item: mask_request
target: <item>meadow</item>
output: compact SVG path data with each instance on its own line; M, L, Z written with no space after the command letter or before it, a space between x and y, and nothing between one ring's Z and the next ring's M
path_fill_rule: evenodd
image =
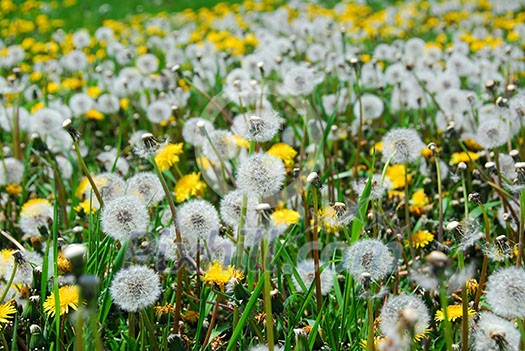
M525 350L525 181L525 4L524 0L332 1L274 0L218 2L213 0L139 2L0 0L0 350L105 350L280 351Z

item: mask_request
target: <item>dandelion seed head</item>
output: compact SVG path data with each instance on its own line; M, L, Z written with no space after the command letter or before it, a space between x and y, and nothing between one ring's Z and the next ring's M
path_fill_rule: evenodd
M243 196L246 196L246 212L248 217L253 216L258 203L257 199L252 195L247 195L240 190L234 190L229 193L222 198L220 205L220 214L223 221L225 223L236 230L240 223L243 201Z
M520 344L520 333L513 323L490 312L480 312L479 318L472 331L473 343L473 351L497 351L501 350L514 351L518 351Z
M206 133L211 134L214 130L213 124L209 121L199 117L193 117L185 121L182 131L182 135L185 141L190 144L198 147L202 146L206 138L203 134L202 128L205 128Z
M127 195L115 199L104 204L101 217L102 231L114 239L123 242L132 238L142 236L146 231L149 224L149 215L144 202L133 196Z
M283 163L280 159L265 153L255 153L250 156L241 162L239 166L236 179L239 189L247 193L265 197L276 194L281 188L285 179L286 171Z
M357 281L363 273L369 273L373 280L378 281L386 277L391 271L394 259L388 247L378 240L372 239L362 239L353 244L346 250L344 261L345 267Z
M410 163L415 161L421 156L421 151L425 146L421 140L418 133L414 129L399 128L390 130L382 139L384 157L388 159L392 157L391 162L394 164L405 163Z
M5 185L13 183L20 183L22 180L24 172L24 165L18 160L14 158L8 157L3 159L0 163L0 185Z
M476 142L480 145L485 148L493 148L498 147L505 144L509 137L509 128L505 122L497 118L491 118L481 123L479 127L475 136Z
M205 137L203 144L202 151L203 155L213 162L225 161L233 158L238 154L239 148L231 132L224 130L213 130L209 135L209 139Z
M134 265L127 268L120 270L115 276L110 286L110 290L114 303L119 306L122 310L130 312L137 312L153 305L157 300L161 293L161 288L159 276L155 271L145 266Z
M278 112L271 110L263 110L261 111L257 111L240 114L234 118L234 123L232 127L233 132L250 141L264 142L269 141L277 134L281 126Z
M382 182L382 178L381 174L374 174L372 177L372 181L370 193L370 199L373 200L380 199L388 188L391 186L391 182L387 177ZM361 197L363 193L368 182L368 178L363 178L355 180L352 184L352 187L357 196Z
M162 186L158 177L154 173L150 172L140 172L135 175L127 180L127 187L126 194L136 197L148 205L154 205L158 203L164 199L165 195Z
M501 269L491 275L488 280L486 298L494 313L505 318L525 318L525 269L518 267L510 267Z
M188 238L188 241L195 242L198 240L213 240L214 236L218 235L220 227L220 222L218 212L212 204L204 200L191 200L181 205L177 212L177 224L182 237Z
M20 227L26 236L31 237L36 237L40 236L39 227L43 226L48 227L48 221L52 221L54 214L53 205L46 199L35 198L27 201L22 207L20 214Z
M296 289L305 293L309 290L312 284L315 284L315 263L313 259L307 259L297 264L296 270L306 289L307 290L303 290L300 283L297 280L295 276L291 276ZM333 286L335 272L329 265L322 270L320 274L321 286L321 293L323 296L328 294L332 290ZM319 267L325 266L323 262L319 262Z
M428 327L430 322L430 315L427 307L420 297L408 295L399 295L388 298L388 300L381 310L380 319L381 319L380 328L385 334L389 329L394 328L402 332L410 332L407 328L406 321L403 320L403 313L409 312L411 318L410 323L415 335L424 333Z

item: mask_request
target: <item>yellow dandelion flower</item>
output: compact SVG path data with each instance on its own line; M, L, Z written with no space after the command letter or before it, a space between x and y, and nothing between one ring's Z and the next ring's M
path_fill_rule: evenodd
M199 319L199 312L193 311L187 311L181 314L182 319L188 323L193 324L195 324Z
M278 158L282 160L285 166L288 171L292 170L294 163L294 159L298 152L289 145L285 143L277 143L272 146L268 151L269 154Z
M375 149L376 154L378 152L382 152L383 148L383 146L382 141L380 141L376 143L370 148L369 154L370 152L370 155L373 155Z
M211 264L202 277L203 281L209 284L215 284L219 286L221 290L224 290L225 285L232 281L232 280L237 281L244 279L244 274L239 270L237 270L231 265L224 269L221 264L216 260Z
M233 139L236 145L240 147L249 148L250 146L250 142L247 140L238 135L233 135Z
M17 311L15 307L9 302L5 304L0 304L0 329L1 331L2 324L8 323L9 321Z
M69 260L64 256L62 252L59 252L57 260L57 265L59 270L63 272L71 272L71 264Z
M6 191L9 195L14 196L16 196L22 193L23 189L20 185L16 183L13 183L6 186Z
M102 91L101 90L98 86L91 86L87 88L87 96L88 94L91 98L95 99L100 95Z
M67 285L60 288L58 292L59 298L60 312L59 310L60 316L68 313L70 308L74 310L78 310L79 300L79 290L77 286ZM55 296L53 292L46 300L43 305L45 313L49 316L54 316L56 311L55 310Z
M403 188L405 185L405 176L406 166L403 164L397 164L388 167L386 173L386 177L390 179L392 189L396 189ZM408 173L407 179L408 177L408 182L411 183L412 175Z
M200 179L200 173L195 173L195 172L183 176L177 183L174 190L176 202L180 203L188 199L193 196L202 196L206 187L206 183Z
M161 172L170 169L175 163L179 162L179 155L183 153L183 143L173 144L170 143L163 147L155 156L155 160Z
M174 306L168 303L163 304L165 305L159 306L154 306L154 310L156 315L159 316L168 315L169 313L174 311Z
M452 154L451 157L451 162L454 164L460 164L458 163L463 162L467 163L471 161L475 161L479 159L480 155L474 152L457 152Z
M374 340L374 349L376 350L384 343L388 343L388 339L385 337L375 337ZM366 339L362 339L359 344L363 350L368 350L367 344L368 346L368 342Z
M448 320L453 321L453 322L457 319L462 317L463 313L462 309L462 305L458 304L456 305L451 305L447 306L447 314ZM435 319L437 321L442 321L445 319L444 310L445 309L441 309L436 312ZM468 317L473 316L476 312L476 311L470 308L468 308Z
M476 279L472 278L466 281L466 288L469 295L474 295L479 287L479 285Z
M105 117L104 114L94 109L88 110L85 114L88 119L93 120L99 121L104 120Z
M434 235L428 231L426 230L420 230L413 233L412 234L412 242L414 247L417 248L423 248L433 241L434 239Z
M275 225L282 225L280 224L291 225L296 223L301 219L300 214L296 211L288 209L278 209L273 212L271 216L272 220L273 221Z
M411 199L410 202L410 209L411 213L418 215L419 215L423 214L425 206L427 206L429 202L429 200L425 193L423 189L419 189L413 194Z
M78 204L75 208L75 211L79 213L91 214L95 212L96 212L96 208L92 206L92 202L90 199L86 199Z
M120 107L124 110L126 110L129 106L129 99L125 98L121 98L120 101Z

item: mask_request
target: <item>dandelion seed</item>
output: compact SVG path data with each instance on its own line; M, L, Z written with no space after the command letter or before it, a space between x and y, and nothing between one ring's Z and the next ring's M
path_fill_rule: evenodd
M482 123L478 128L476 135L476 141L483 147L488 149L498 147L505 144L509 137L509 129L506 123L499 119L493 118Z
M480 312L478 320L473 329L472 335L473 339L473 349L476 351L498 351L502 350L511 351L518 351L520 346L520 333L513 323L489 312Z
M268 154L262 153L257 153L250 156L245 160L240 163L237 174L237 183L240 190L263 197L274 195L280 190L284 182L286 173L283 162L279 159Z
M297 264L296 270L306 289L307 290L303 290L300 283L299 283L294 275L292 278L295 288L305 293L307 292L315 281L315 263L313 259L307 259ZM328 266L323 269L320 275L321 285L321 293L323 296L328 294L332 290L333 286L335 272L332 268ZM319 262L319 267L325 266L323 262Z
M423 301L420 297L408 295L400 295L396 296L390 297L381 310L380 319L380 328L385 335L390 334L393 329L398 333L419 335L424 334L429 326L430 321L430 317L428 309ZM404 318L410 316L408 320Z
M35 237L40 236L39 227L43 226L48 227L48 221L52 221L54 214L53 205L46 199L30 199L22 207L20 214L20 227L25 234L30 237Z
M24 165L19 161L17 159L8 157L0 160L0 185L5 185L13 183L17 183L20 184L22 180L24 172Z
M135 175L127 180L127 187L126 194L136 197L145 203L149 205L154 205L160 202L166 197L159 179L154 173L150 172L142 172Z
M177 212L177 224L182 236L186 238L191 242L199 240L212 240L214 236L218 235L220 224L218 213L214 206L206 200L190 200L182 205Z
M276 135L280 128L279 114L275 111L271 110L263 110L261 111L256 111L252 113L242 114L236 117L232 128L235 133L250 141L264 142L269 141Z
M488 280L486 298L494 313L505 318L525 318L525 269L518 267L510 267L501 269L491 275Z
M126 195L106 203L102 211L101 222L103 232L122 243L130 239L141 236L145 233L149 224L149 215L145 205L142 201L133 196Z
M153 305L161 295L161 286L158 274L153 270L144 266L134 265L121 270L115 275L110 287L110 292L114 302L117 305L123 310L129 312L137 312Z
M382 139L383 149L383 154L386 159L391 159L392 164L401 164L399 163L407 164L415 161L421 156L421 151L425 146L421 140L418 133L414 129L399 128L390 130Z
M241 214L242 210L242 206L243 196L246 196L247 200L246 205L246 209L247 217L253 217L258 203L254 196L246 195L240 190L234 190L226 195L221 201L220 206L220 212L222 220L228 225L233 228L237 229L240 223Z
M391 271L394 259L388 247L378 240L372 239L362 239L349 247L345 254L344 263L345 267L356 280L360 279L361 275L368 272L373 280L378 281L386 277Z

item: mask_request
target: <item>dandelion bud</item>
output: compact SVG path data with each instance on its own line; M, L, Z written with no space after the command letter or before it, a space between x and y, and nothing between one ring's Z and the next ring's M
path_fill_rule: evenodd
M475 100L475 98L474 94L470 93L468 93L467 96L467 100L468 100L470 104L474 104Z
M512 149L509 153L510 156L514 158L517 158L515 157L519 156L519 151L515 149Z
M464 162L460 162L458 165L458 170L463 171L467 169L467 164Z
M468 194L468 201L471 202L477 202L475 203L479 202L480 198L480 194L476 192L475 192Z
M176 73L180 72L180 67L181 69L180 65L176 64L172 66L171 69L172 72Z
M307 177L307 183L311 184L316 187L319 188L321 185L321 179L319 175L315 172L311 172Z
M278 64L280 64L282 61L283 60L281 56L276 56L275 58L274 56L274 61Z
M433 155L436 155L437 151L436 143L432 142L427 145L427 148L432 151Z
M525 168L525 162L517 162L515 165L516 170L524 170Z
M514 92L515 90L516 92L517 86L514 84L510 84L506 86L506 92L509 93L509 94Z
M259 61L258 63L257 61L257 67L261 73L264 72L264 63L263 61Z
M85 245L81 244L69 244L63 251L64 257L68 259L71 265L71 272L78 278L82 273L84 265L84 255L86 251Z
M95 308L97 304L97 298L99 282L99 278L94 275L82 275L79 279L80 293L82 300L86 300L88 308Z
M509 100L506 98L500 96L496 99L495 104L499 107L507 107L508 105Z
M449 260L447 255L439 251L432 251L426 258L428 263L431 264L433 272L434 272L437 277L442 276L443 273L448 264Z
M78 141L80 137L80 133L73 127L72 121L71 119L67 119L63 122L62 126L69 134L74 142L78 142Z
M298 178L300 174L300 168L295 167L293 170L294 178Z
M485 82L485 88L489 90L492 90L495 86L495 81L493 80L489 80Z

